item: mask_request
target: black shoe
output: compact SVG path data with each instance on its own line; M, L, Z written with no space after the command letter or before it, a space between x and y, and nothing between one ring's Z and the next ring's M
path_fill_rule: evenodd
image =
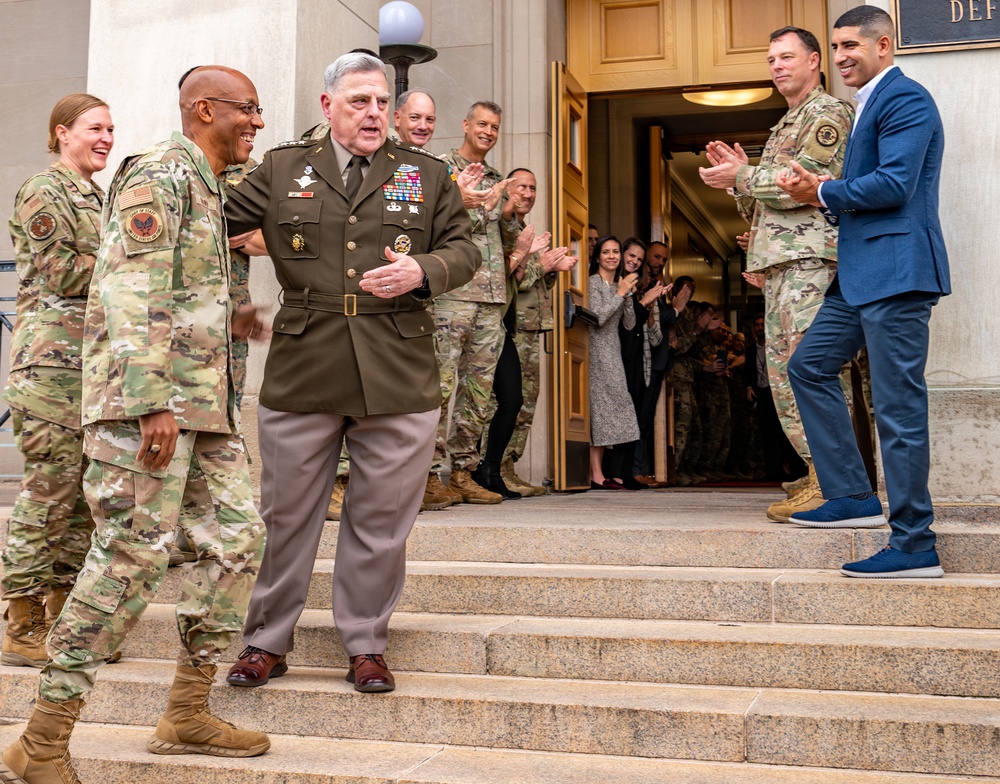
M509 489L506 485L501 475L500 463L482 460L472 473L473 479L482 487L492 492L500 494L504 500L516 500L522 498L522 494Z

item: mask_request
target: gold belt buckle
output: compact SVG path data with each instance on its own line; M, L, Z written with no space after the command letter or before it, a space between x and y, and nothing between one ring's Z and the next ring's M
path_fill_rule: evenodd
M349 294L344 296L344 316L357 316L357 311L356 309L357 295Z

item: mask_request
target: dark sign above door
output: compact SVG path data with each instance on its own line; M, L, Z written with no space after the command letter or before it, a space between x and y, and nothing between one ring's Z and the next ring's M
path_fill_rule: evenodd
M1000 47L1000 0L893 0L893 13L896 30L896 52L900 54L991 47Z

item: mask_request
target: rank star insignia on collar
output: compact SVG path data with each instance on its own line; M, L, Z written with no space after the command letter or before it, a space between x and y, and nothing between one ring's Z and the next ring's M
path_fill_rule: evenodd
M292 181L296 182L302 189L307 188L318 181L311 178L307 172L305 175Z

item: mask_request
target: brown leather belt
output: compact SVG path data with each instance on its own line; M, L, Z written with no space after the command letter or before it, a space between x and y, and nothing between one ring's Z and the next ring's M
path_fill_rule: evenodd
M361 295L337 295L314 292L307 288L303 291L283 290L278 300L282 306L334 313L350 316L396 312L404 312L422 310L422 306L413 307L414 302L401 301L409 307L400 307L400 298L384 299L367 294Z

